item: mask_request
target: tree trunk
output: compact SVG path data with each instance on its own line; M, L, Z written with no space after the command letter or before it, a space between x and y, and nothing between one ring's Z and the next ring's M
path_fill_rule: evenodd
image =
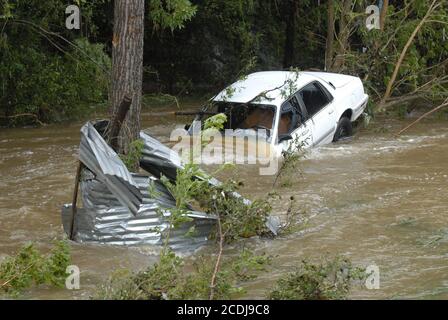
M144 0L115 0L114 11L114 28L112 46L112 77L110 97L111 111L110 109L111 119L115 118L121 103L126 95L133 101L121 129L118 141L118 152L126 155L130 143L139 138L140 126L140 119L142 88L143 66L144 21L144 8L145 4Z
M290 0L286 2L288 4L286 8L286 12L288 17L286 28L286 35L284 52L283 67L285 68L289 68L294 66L295 51L296 25L298 10L298 0Z
M353 4L353 0L344 0L342 6L342 10L341 15L339 20L338 43L338 49L332 69L335 71L340 71L343 67L345 63L345 56L348 49L348 45L349 45L348 41L350 34L349 18L351 10Z
M331 71L332 63L333 63L334 47L334 39L335 25L334 27L335 21L335 14L334 1L332 0L328 0L327 15L327 34L326 45L325 66L325 70L327 71Z

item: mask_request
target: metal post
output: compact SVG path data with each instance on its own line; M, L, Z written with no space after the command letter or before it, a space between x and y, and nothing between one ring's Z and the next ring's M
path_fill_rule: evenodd
M80 161L78 165L75 181L75 186L73 195L72 206L72 216L70 232L70 240L74 240L74 233L75 217L77 210L77 200L78 196L79 182L83 165Z

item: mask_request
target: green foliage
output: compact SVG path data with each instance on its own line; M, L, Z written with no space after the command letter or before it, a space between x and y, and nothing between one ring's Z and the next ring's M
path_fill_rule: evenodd
M214 300L221 300L234 298L242 294L246 291L241 287L241 283L257 278L260 272L266 271L266 267L271 263L271 258L265 255L255 255L248 250L243 250L240 254L234 257L229 256L225 257L221 267L216 276L216 281L214 289ZM185 278L183 285L174 290L172 296L178 300L196 300L194 299L204 300L209 299L210 289L210 280L213 274L215 266L215 260L208 256L202 255L195 260L193 264L194 272L188 274Z
M266 225L266 221L272 209L268 201L263 199L257 200L247 204L242 198L234 195L242 184L235 181L229 180L218 187L210 187L204 190L197 199L201 206L207 212L211 214L219 214L221 219L222 231L225 236L226 242L231 242L241 238L247 238L259 235L268 235L269 233Z
M118 300L204 300L209 299L210 289L210 282L214 269L214 260L208 255L202 255L196 258L192 263L193 270L186 271L186 261L168 250L163 252L159 262L141 272L131 273L123 271L114 273L107 282L99 287L93 298L97 299ZM221 269L217 274L214 299L229 299L244 291L239 285L241 281L246 281L255 278L259 272L263 271L270 262L270 258L266 256L257 256L244 249L240 255L235 257L226 257Z
M201 255L194 260L189 270L186 265L186 261L178 256L168 248L168 239L161 253L160 261L147 269L137 273L115 273L104 285L100 286L94 298L99 299L128 300L142 299L157 300L165 299L174 300L197 299L232 299L245 292L240 283L256 278L259 272L266 271L266 267L271 261L271 257L255 255L248 250L244 250L236 257L222 255L222 245L242 238L266 233L266 218L272 208L267 201L256 201L249 204L234 195L240 185L232 181L216 186L210 186L207 182L207 176L196 165L188 164L184 169L178 170L175 184L162 176L162 182L176 199L176 207L170 210L170 230L187 221L186 214L196 201L207 213L218 216L221 228L215 235L220 241L220 249L216 258L210 255ZM348 260L339 258L317 265L304 261L297 271L278 281L277 287L268 295L272 299L338 299L345 298L349 291L352 279L357 275L357 269L352 268Z
M279 279L276 285L267 295L269 299L274 300L335 300L346 299L350 291L353 281L363 279L364 273L362 269L353 267L349 260L341 257L337 257L333 259L326 258L316 264L304 259L294 272L289 273Z
M196 12L196 6L193 6L189 0L149 0L149 15L152 22L156 30L170 29L172 32L176 29L182 29L186 21L188 21L192 19Z
M45 284L57 287L63 287L67 275L65 270L70 264L71 260L70 253L70 249L66 241L57 241L49 255L43 255L37 250L33 244L28 244L22 247L20 251L14 256L6 258L0 265L0 291L9 295L16 296L33 285Z
M8 18L12 18L13 17L12 10L14 6L15 5L11 4L8 0L1 0L0 3L0 19Z
M45 260L44 267L41 272L42 279L44 283L57 287L63 287L67 276L66 269L70 264L71 260L70 247L66 241L56 241L54 246L51 251L49 256Z
M173 253L168 247L171 229L179 227L183 223L191 221L186 215L196 202L206 212L218 217L222 229L215 232L221 243L234 241L242 237L249 237L267 233L266 220L271 208L267 201L256 201L252 203L245 203L242 198L234 195L238 185L234 182L230 182L217 186L213 186L208 183L209 177L194 164L187 164L184 169L178 169L175 183L170 181L166 177L162 177L161 181L173 196L176 201L176 206L169 209L168 221L170 226L165 236L165 244L161 254L160 262L144 272L130 276L127 280L111 278L107 284L100 289L98 296L108 299L207 299L213 289L213 299L229 298L233 294L242 291L236 286L236 282L242 279L251 279L251 269L261 270L261 266L269 260L261 257L255 257L247 251L243 251L240 258L235 261L220 263L209 257L200 257L194 264L195 271L187 274L180 270L183 265L182 260ZM150 193L154 195L154 190L150 189ZM221 251L217 254L221 257Z
M144 147L144 141L140 139L139 139L132 141L129 145L128 149L129 149L126 155L120 155L120 157L123 162L130 171L134 171L138 166L141 158Z
M192 219L187 216L188 211L191 210L194 199L205 187L206 180L197 177L201 177L205 174L200 171L198 167L194 165L186 165L184 169L180 170L177 170L176 182L174 183L164 176L161 177L161 181L175 199L176 203L175 207L169 209L169 215L168 217L169 227L165 235L165 246L161 255L168 251L168 244L170 239L170 235L173 228L177 228L181 225L192 221ZM185 236L193 235L195 231L193 226ZM164 215L164 210L158 209L160 216ZM150 194L154 191L150 190Z
M58 0L44 1L31 0L14 2L3 1L0 7L1 21L0 38L0 124L12 126L34 123L36 119L42 122L49 122L80 118L89 111L89 107L104 101L107 97L108 77L110 66L110 58L106 55L102 44L93 44L83 37L72 37L76 33L70 32L63 26L62 32L53 29L65 22L65 14L66 2ZM83 23L89 25L92 7L82 2L81 7L83 14ZM19 117L20 114L29 114L34 116Z
M364 27L356 28L353 36L362 40L362 47L368 49L364 52L357 46L353 46L351 51L347 55L347 65L340 71L358 75L365 79L364 84L372 98L376 101L381 99L402 51L405 45L418 24L425 15L432 1L417 0L404 6L400 4L390 4L384 30L368 30ZM398 76L393 89L393 96L397 97L407 95L420 95L431 101L436 101L446 96L448 88L442 79L438 81L433 81L446 75L446 64L442 62L447 59L448 45L443 30L448 22L447 6L441 6L430 21L424 24L411 45L399 70ZM360 22L364 23L365 16L360 15L357 19L352 20L353 25ZM361 7L364 1L359 1Z
M197 7L196 17L185 28L168 35L152 35L146 40L156 44L150 48L148 55L152 60L147 62L161 75L158 79L161 88L171 92L187 88L191 90L217 90L238 78L240 70L244 70L246 65L251 65L250 71L261 70L277 70L283 68L282 64L288 33L287 23L291 7L295 3L298 7L296 22L293 27L294 37L292 64L300 69L307 70L314 68L323 70L326 55L325 43L328 22L326 5L316 5L315 1L292 1L232 0L226 1L211 0L207 1L192 1ZM359 76L363 79L369 94L373 100L377 101L382 97L402 49L415 27L426 12L431 1L419 0L408 2L391 3L389 9L384 30L368 30L365 26L365 9L371 2L364 0L352 1L353 12L343 12L342 1L335 1L336 13L336 38L334 42L335 49L339 49L340 44L341 18L345 17L348 22L347 31L348 43L347 49L337 55L345 61L337 72ZM447 8L444 4L423 27L414 41L400 70L393 93L395 97L412 93L436 77L443 77L446 73L446 62L448 47ZM423 96L433 102L447 94L446 78L429 84L423 88Z
M224 125L227 121L227 116L223 113L219 113L221 114L218 114L208 118L205 122L204 125L204 131L211 129L214 129L219 131L224 129Z
M112 275L107 282L98 288L95 299L118 300L160 300L168 298L167 294L179 285L179 281L183 275L182 271L183 261L172 252L168 250L162 252L159 262L150 267L146 270L136 273L128 273L121 271Z
M43 122L78 118L86 112L89 105L102 102L106 97L108 82L107 76L104 72L110 68L110 59L104 54L102 45L93 45L82 39L75 41L78 48L68 52L63 56L46 54L37 48L27 46L17 48L10 44L7 38L1 44L0 57L0 98L1 112L6 116L11 116L23 113L33 113ZM11 125L24 123L22 118L9 120L7 124ZM85 54L80 54L80 50Z
M179 211L184 212L188 209L194 197L198 192L201 189L202 181L194 179L195 175L199 173L198 167L191 165L187 165L183 170L177 170L176 182L174 183L164 176L162 176L161 181L174 197L176 201L176 207Z
M258 70L277 70L283 68L282 61L286 50L288 33L295 32L291 62L297 68L307 70L312 68L323 69L325 56L325 41L327 29L327 6L310 1L218 0L150 0L148 4L148 22L150 31L145 33L145 54L145 67L152 72L145 72L145 91L189 94L214 92L243 75ZM0 0L0 125L22 125L38 121L49 122L82 117L93 106L106 100L109 63L103 51L110 52L110 36L112 30L113 0L92 1L78 0L82 14L82 27L80 31L67 30L64 25L67 2L62 0L41 0L16 1ZM336 33L339 38L339 23L342 16L348 19L348 49L343 52L344 62L339 72L360 76L373 100L378 101L382 96L403 47L416 26L425 14L431 1L394 2L390 4L384 30L366 30L364 9L372 3L365 0L355 0L353 4L353 12L342 14L341 1L336 2ZM419 32L406 55L393 90L393 98L418 92L425 98L435 102L447 94L446 72L448 20L447 5L443 4ZM288 28L289 14L295 2L298 7L296 21L292 29ZM89 43L99 42L105 45L86 45L77 44L76 39L88 39ZM13 117L25 113L32 116ZM339 46L339 41L335 41L335 49ZM158 32L166 29L172 32Z
M161 180L176 200L176 207L170 210L170 223L174 228L183 223L190 221L186 215L187 211L195 204L199 205L202 210L210 214L215 215L219 214L222 222L222 229L226 236L225 238L227 242L231 242L240 238L248 238L257 235L265 235L269 233L266 224L266 220L272 209L267 200L257 200L251 203L246 203L242 198L234 195L242 184L231 180L216 186L210 185L207 181L210 177L200 170L198 166L194 164L187 164L184 169L178 169L176 183L170 182L165 176Z
M203 130L202 128L201 135L201 144L202 148L201 149L205 147L205 146L212 141L210 141L211 137L215 135L219 135L220 133L224 128L224 126L227 121L227 117L224 113L220 113L220 114L215 115L205 120ZM195 156L197 155L192 155Z
M273 185L274 186L280 181L282 187L288 187L292 185L293 179L297 179L297 175L300 174L300 167L299 169L300 162L305 156L304 151L303 153L304 148L309 141L300 141L299 137L295 137L290 141L286 150L282 150L282 158L283 156L282 164L276 175Z

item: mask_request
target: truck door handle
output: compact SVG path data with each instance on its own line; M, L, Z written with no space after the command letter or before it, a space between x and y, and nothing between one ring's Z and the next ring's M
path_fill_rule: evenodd
M334 113L334 109L330 109L328 112L329 115L330 113L330 115Z

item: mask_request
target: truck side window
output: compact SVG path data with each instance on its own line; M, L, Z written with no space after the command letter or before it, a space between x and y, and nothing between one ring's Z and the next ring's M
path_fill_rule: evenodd
M308 113L308 116L311 117L317 113L325 106L330 102L327 96L320 88L316 83L311 83L304 87L299 93L304 103Z
M299 103L296 97L294 95L289 101L285 102L282 106L281 115L279 123L279 127L278 131L279 135L290 134L294 131L304 122L304 118L301 111Z
M299 126L305 122L305 116L302 111L302 109L300 106L297 96L294 96L290 101L292 105L296 115L297 115L297 120L295 124L294 123L295 127L292 129L294 130L299 127Z

